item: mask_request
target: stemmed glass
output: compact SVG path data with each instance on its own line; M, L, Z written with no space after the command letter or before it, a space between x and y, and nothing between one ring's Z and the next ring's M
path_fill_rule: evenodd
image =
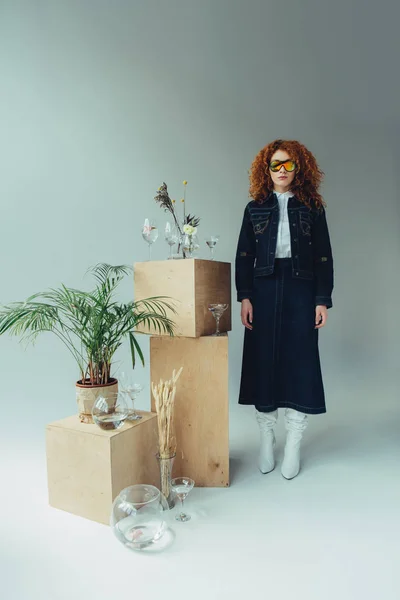
M180 509L180 513L176 513L175 520L182 522L186 522L190 520L191 516L183 512L184 501L190 492L194 488L195 483L192 479L185 477L179 477L171 480L171 489L175 492L181 503Z
M217 243L219 240L219 235L214 235L207 237L206 240L205 240L208 247L209 247L211 252L211 256L210 260L214 260L214 253L215 247Z
M151 259L151 249L152 245L157 239L159 234L158 231L157 224L155 219L150 219L146 218L143 225L142 230L142 236L144 240L148 243L149 249L149 262Z
M219 329L219 325L220 319L222 315L225 311L228 308L229 304L223 304L217 303L219 304L210 304L208 308L208 309L213 315L216 321L216 332L211 335L216 336L220 336L221 334Z
M169 222L167 222L165 227L164 236L166 241L170 247L170 253L168 259L173 259L173 254L172 250L174 245L175 245L179 242L180 236L179 232L176 226L174 226Z
M143 389L143 387L141 384L133 382L131 376L124 372L123 372L118 376L119 392L124 395L126 399L127 411L127 420L139 420L143 417L137 413L135 407L135 402L137 397Z

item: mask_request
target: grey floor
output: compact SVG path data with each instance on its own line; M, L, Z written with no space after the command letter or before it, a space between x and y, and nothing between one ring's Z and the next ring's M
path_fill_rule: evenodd
M263 476L257 470L258 433L252 409L233 405L231 411L231 460L232 484L229 489L194 489L186 508L194 514L191 523L173 525L174 540L164 552L151 555L132 553L121 546L109 528L48 507L43 437L13 445L9 440L2 453L3 469L1 500L1 597L5 600L59 600L93 598L201 599L241 598L250 595L261 598L345 600L396 599L400 597L399 541L400 525L400 452L399 415L395 402L380 400L379 409L366 410L359 398L345 408L331 408L327 415L311 418L303 446L302 471L294 481L285 481L279 472L284 438L283 412L278 425L277 466L274 472Z

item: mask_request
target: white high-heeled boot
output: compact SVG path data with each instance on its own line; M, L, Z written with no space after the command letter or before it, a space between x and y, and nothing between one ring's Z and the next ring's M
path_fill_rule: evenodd
M271 472L275 466L274 449L276 443L275 438L274 428L276 424L278 416L278 411L276 410L272 412L259 412L256 408L256 419L259 425L260 431L260 449L258 462L258 466L261 472L264 474Z
M300 446L304 431L308 424L308 415L293 409L287 408L285 411L285 416L287 435L283 462L281 468L281 473L285 478L290 480L297 476L300 470Z

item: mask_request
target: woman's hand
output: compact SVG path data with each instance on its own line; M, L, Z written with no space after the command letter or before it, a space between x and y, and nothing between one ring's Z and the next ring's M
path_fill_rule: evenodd
M252 330L253 310L252 304L251 303L249 299L244 299L241 303L241 319L242 323L247 329Z
M322 327L326 324L327 320L328 312L327 307L324 305L317 305L315 310L316 314L315 323L316 324L315 329L318 329Z

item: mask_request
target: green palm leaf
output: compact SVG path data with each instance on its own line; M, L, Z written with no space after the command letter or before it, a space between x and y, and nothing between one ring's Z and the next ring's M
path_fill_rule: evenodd
M134 332L139 324L153 327L157 332L173 335L175 324L168 315L176 313L174 303L168 298L162 296L149 298L135 302L119 303L114 299L114 294L121 280L134 269L125 265L112 266L106 263L99 263L86 271L93 275L97 284L95 288L88 292L67 287L63 284L58 288L51 288L44 292L33 294L24 302L17 302L4 306L0 306L0 335L7 332L12 335L20 336L29 343L33 343L41 332L50 332L56 335L67 347L78 364L81 380L89 378L91 383L107 383L111 376L112 360L116 351L121 345L125 337L129 338L133 366L135 366L137 354L144 366L143 354Z

